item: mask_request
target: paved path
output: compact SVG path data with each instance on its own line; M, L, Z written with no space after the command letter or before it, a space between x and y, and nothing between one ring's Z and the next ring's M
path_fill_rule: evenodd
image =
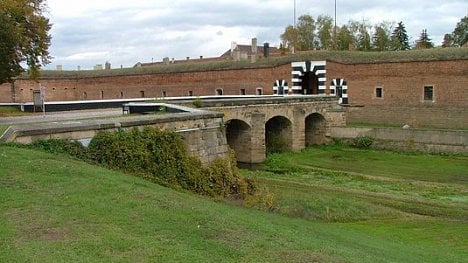
M107 109L85 110L74 111L54 112L46 113L45 117L41 114L24 116L8 117L0 117L0 125L4 125L25 124L45 122L59 121L76 120L93 118L108 117L116 117L122 115L122 108L116 108L112 109Z

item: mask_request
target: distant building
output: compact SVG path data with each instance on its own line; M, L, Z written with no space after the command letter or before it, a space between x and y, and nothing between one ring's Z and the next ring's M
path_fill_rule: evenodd
M175 60L174 58L170 59L167 57L163 58L163 60L159 62L152 62L146 63L138 62L132 67L135 68L146 67L150 66L175 64L184 63L207 62L220 61L232 60L236 61L247 60L254 62L268 56L278 56L282 54L279 49L275 47L270 47L268 43L266 43L262 46L257 46L257 39L253 37L251 45L240 45L235 42L231 42L231 48L225 52L219 57L204 58L203 56L193 59L187 56L185 59Z
M253 37L251 45L240 45L235 42L231 42L231 49L228 50L221 55L221 58L228 58L232 59L236 61L245 60L249 60L249 58L252 62L256 62L253 60L264 58L266 53L271 56L275 56L280 55L280 50L275 47L270 47L269 45L257 46L257 39ZM256 59L252 59L253 56Z

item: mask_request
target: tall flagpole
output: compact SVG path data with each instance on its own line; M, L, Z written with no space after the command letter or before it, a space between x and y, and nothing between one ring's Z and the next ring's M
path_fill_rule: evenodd
M336 6L337 8L336 4L336 0L333 2L335 3L334 8L334 12L335 16L334 21L334 32L333 30L334 38L334 44L333 42L334 49L337 49L336 36L336 30L337 24L336 20L337 16Z
M294 11L293 20L294 18L293 24L293 28L296 29L296 0L294 0ZM292 54L296 53L295 52L295 42L292 47Z
M296 28L296 0L294 0L294 28Z

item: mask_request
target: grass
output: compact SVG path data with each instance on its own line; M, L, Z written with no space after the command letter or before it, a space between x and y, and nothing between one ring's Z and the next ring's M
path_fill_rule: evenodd
M278 155L271 155L267 162L267 168L272 169L306 171L321 169L336 170L364 174L370 174L374 177L379 176L389 178L393 180L397 179L458 184L466 184L468 181L468 155L462 155L457 156L451 155L431 155L420 153L407 154L389 151L371 150L361 150L356 148L338 145L330 146L308 148L300 153L289 153Z
M9 128L9 125L0 125L0 136L2 136L5 131Z
M260 60L255 63L248 61L229 61L186 63L179 63L167 65L159 65L137 68L129 68L106 70L55 71L53 70L46 70L41 72L42 78L70 78L93 77L98 77L122 75L131 75L161 73L187 72L206 71L233 69L252 68L273 67L290 63L294 61L323 60L329 60L347 64L362 63L397 62L422 61L453 60L468 59L468 55L467 48L432 48L434 49L420 50L398 51L376 52L342 51L311 51L277 57L272 57ZM28 78L25 72L21 78Z
M14 116L25 115L25 112L22 112L18 107L8 106L0 106L0 117L5 117Z
M421 175L387 174L357 173L339 165L335 165L341 172L329 171L324 168L313 168L312 163L321 162L310 158L339 150L325 148L309 149L294 159L305 161L291 171L284 171L287 159L291 169L297 165L291 161L292 154L276 155L267 164L267 169L276 172L242 172L267 184L277 196L279 207L277 212L264 212L214 201L210 199L174 191L143 180L62 156L0 145L0 262L257 262L463 262L468 255L467 237L466 181L462 180L467 175L458 176L456 170L467 166L455 159L454 164L462 167L448 172L447 179L433 181ZM404 207L409 199L420 211L430 211L433 204L440 214L426 215L394 206L398 199ZM453 165L451 158L435 157L443 167ZM455 200L439 198L448 193L461 199ZM439 174L428 169L428 178L436 178ZM414 189L404 184L404 179L416 183ZM356 153L344 147L343 155ZM423 196L427 190L433 190L433 196ZM313 207L318 207L315 213L324 216L314 216ZM413 155L401 155L400 160ZM293 206L297 210L285 211Z

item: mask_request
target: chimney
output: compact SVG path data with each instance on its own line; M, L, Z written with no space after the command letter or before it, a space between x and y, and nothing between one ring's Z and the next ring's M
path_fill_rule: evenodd
M257 38L252 38L251 49L251 63L255 63L257 59L257 49L258 51L257 44Z
M203 59L203 56L200 56L200 59Z
M263 51L264 55L265 58L269 57L269 43L264 43Z
M252 50L252 54L257 54L257 38L252 38L252 42L251 46Z
M232 41L231 44L231 53L236 49L237 45L238 44L234 41Z

